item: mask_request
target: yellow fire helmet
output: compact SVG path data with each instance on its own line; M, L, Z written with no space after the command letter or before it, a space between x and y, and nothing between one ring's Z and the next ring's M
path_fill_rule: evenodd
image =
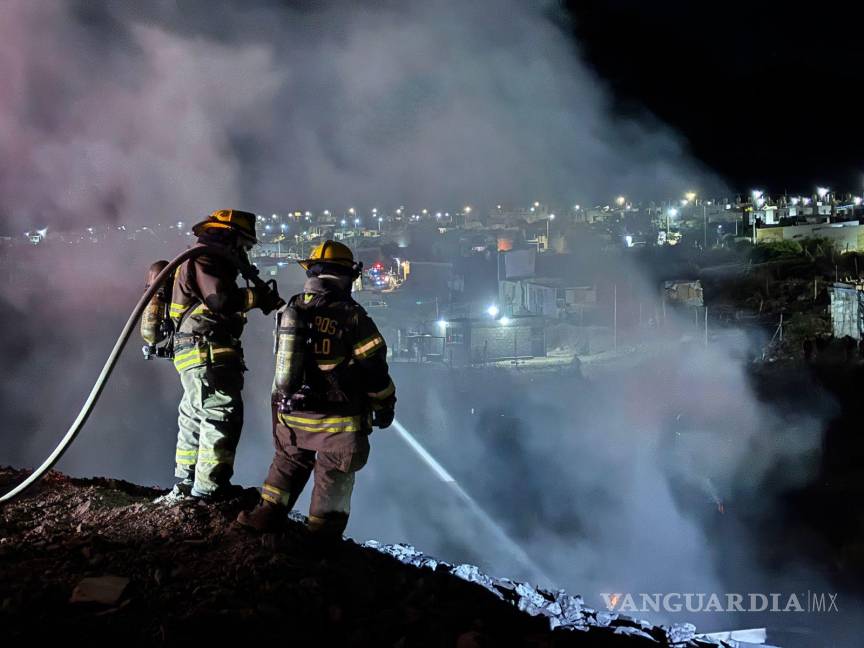
M256 217L254 213L233 209L225 209L212 212L206 219L193 226L192 231L194 235L199 236L207 229L231 229L252 245L257 244L256 228L255 230Z
M350 248L342 243L331 240L326 240L312 250L309 258L299 261L300 266L308 270L310 266L318 262L332 263L353 269L357 269L357 264L355 264L353 254Z

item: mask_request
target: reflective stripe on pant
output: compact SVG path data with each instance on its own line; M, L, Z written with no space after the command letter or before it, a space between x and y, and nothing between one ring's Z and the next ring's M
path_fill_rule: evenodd
M369 453L368 440L354 448L335 451L314 451L297 447L288 442L290 430L279 424L274 440L276 452L262 490L262 499L289 507L293 507L314 469L314 482L309 514L309 530L341 536L347 524L356 472L366 464Z
M193 480L196 493L208 494L230 483L236 449L241 433L243 418L243 405L242 398L243 376L241 366L198 367L182 371L180 375L184 393L179 408L175 477Z

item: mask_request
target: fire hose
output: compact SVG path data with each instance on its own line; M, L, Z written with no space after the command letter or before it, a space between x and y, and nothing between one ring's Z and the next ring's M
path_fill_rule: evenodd
M234 254L220 248L201 246L186 250L173 259L157 276L139 300L124 327L77 417L57 446L39 467L21 483L0 497L0 503L10 501L44 477L60 459L76 438L86 423L108 380L133 330L147 305L163 283L183 262L204 254L222 257L238 267L243 278L259 287L268 286L257 274L257 269L247 262L243 262Z

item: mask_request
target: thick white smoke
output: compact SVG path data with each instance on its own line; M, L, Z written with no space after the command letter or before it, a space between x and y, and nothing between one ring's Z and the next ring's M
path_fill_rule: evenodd
M62 230L194 220L215 208L238 207L260 212L406 204L448 207L470 203L606 200L621 193L647 199L677 195L696 186L707 192L720 184L687 155L686 146L671 130L650 120L624 121L613 115L604 85L581 61L554 4L511 0L285 4L192 2L110 3L5 0L0 6L0 213L0 234L18 235L34 226ZM706 474L721 494L741 483L770 492L764 478L791 446L752 448L760 429L784 424L752 398L741 366L722 349L692 350L589 386L568 378L548 393L536 393L528 380L454 392L449 376L431 380L407 372L398 392L406 426L436 447L437 456L559 582L596 599L598 591L724 590L703 517L691 518L669 484L690 483L713 512ZM59 245L9 257L0 291L0 331L18 347L3 370L0 462L31 466L41 460L72 418L142 287L144 271L153 260L180 252L186 240L166 246L155 240L121 245ZM390 541L408 540L447 559L476 559L498 575L519 571L435 481L398 440L376 431L372 461L358 479L350 534ZM129 350L83 436L59 467L81 475L109 474L145 482L170 483L178 381L171 367L143 363ZM272 376L268 320L253 316L247 335L247 425L237 464L239 482L257 484L270 461L268 396ZM810 457L818 444L817 425L799 421L795 456ZM807 476L807 460L789 480ZM681 432L685 443L663 444ZM501 410L517 422L500 422Z
M667 128L615 120L601 82L583 65L550 8L538 3L500 2L323 3L299 9L207 3L70 3L12 0L0 7L0 70L6 87L0 101L0 143L5 168L0 184L4 212L17 229L48 225L64 228L102 223L150 223L194 216L217 206L242 204L256 210L348 204L461 204L466 201L524 202L538 196L553 199L606 199L621 192L647 197L666 196L713 181L689 160L681 142Z

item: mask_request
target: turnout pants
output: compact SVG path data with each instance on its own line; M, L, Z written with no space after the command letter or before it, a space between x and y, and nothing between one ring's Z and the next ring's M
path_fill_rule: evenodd
M183 394L179 409L175 476L193 482L193 494L201 496L209 495L230 484L236 450L241 432L243 420L243 406L242 397L243 375L241 366L203 366L186 369L180 372Z
M292 509L314 470L314 481L309 513L308 530L332 538L340 538L346 527L350 512L350 502L355 480L355 474L367 463L369 452L368 436L366 432L353 433L359 436L344 449L314 450L302 448L292 442L298 437L290 428L280 424L274 426L275 454L262 490L262 499Z

